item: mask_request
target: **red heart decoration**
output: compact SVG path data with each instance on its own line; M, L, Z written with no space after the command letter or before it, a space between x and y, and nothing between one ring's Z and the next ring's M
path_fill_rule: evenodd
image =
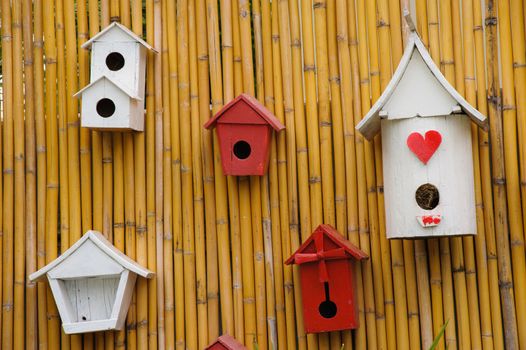
M425 133L425 139L419 132L414 132L409 135L407 139L407 145L412 152L425 164L426 164L433 155L440 145L442 140L441 134L435 130L430 130Z

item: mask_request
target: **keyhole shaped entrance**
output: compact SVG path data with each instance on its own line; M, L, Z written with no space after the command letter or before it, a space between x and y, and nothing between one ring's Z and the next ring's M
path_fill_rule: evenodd
M325 296L325 300L319 304L319 312L322 317L329 319L335 317L335 316L337 312L337 308L336 304L332 301L330 299L329 286L328 282L324 282Z

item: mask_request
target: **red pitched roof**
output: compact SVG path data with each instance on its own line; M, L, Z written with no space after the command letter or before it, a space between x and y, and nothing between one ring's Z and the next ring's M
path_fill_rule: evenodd
M316 229L306 241L299 247L297 251L288 258L285 262L285 264L294 264L296 254L303 253L308 246L314 241L317 236L322 235L328 238L337 245L342 248L349 256L349 258L352 257L358 260L367 259L368 255L355 246L341 235L336 229L329 225L325 224L320 224Z
M217 344L221 344L223 346L227 349L234 350L246 350L247 348L234 338L228 334L224 334L218 338L212 343L207 347L206 346L205 350L210 349L215 345Z
M248 94L242 93L223 107L215 116L207 121L203 126L208 129L213 128L219 119L233 106L242 101L250 107L274 129L274 130L279 131L283 130L285 127L275 116L256 99Z

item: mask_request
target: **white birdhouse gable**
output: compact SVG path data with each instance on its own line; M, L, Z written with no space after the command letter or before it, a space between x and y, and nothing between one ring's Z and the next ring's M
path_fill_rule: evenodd
M118 250L99 233L94 231L88 231L84 236L65 252L51 263L29 276L30 281L34 281L47 276L66 334L71 334L118 329L122 329L133 291L137 275L147 278L151 278L153 273L139 265Z
M424 61L418 50L414 50L404 74L393 92L382 108L381 113L389 119L399 119L416 117L417 116L424 117L444 115L448 115L455 111L458 107L458 103L440 83L433 74ZM409 99L412 103L407 103Z
M81 126L85 127L109 130L133 130L142 131L144 123L144 112L143 101L137 96L122 88L106 76L101 76L98 80L92 83L77 93L75 96L82 96Z

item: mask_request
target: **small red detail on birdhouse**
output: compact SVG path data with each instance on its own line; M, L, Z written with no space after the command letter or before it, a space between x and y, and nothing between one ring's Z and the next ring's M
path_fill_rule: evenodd
M366 254L349 242L331 226L322 224L318 226L314 232L289 259L285 260L285 264L299 264L303 309L304 326L307 333L316 333L359 328L358 313L355 289L354 265L356 261L368 258Z
M208 129L216 127L219 141L223 171L225 175L264 175L268 167L271 135L272 129L278 132L286 128L277 118L252 96L245 94L241 94L222 108L214 117L203 125Z
M409 135L407 139L407 145L414 154L425 164L426 164L433 155L440 145L442 141L441 135L438 131L434 130L430 130L425 133L425 139L419 132L414 132Z
M224 334L218 338L212 343L207 347L206 346L205 350L244 350L248 349L244 346L234 338L227 334Z

